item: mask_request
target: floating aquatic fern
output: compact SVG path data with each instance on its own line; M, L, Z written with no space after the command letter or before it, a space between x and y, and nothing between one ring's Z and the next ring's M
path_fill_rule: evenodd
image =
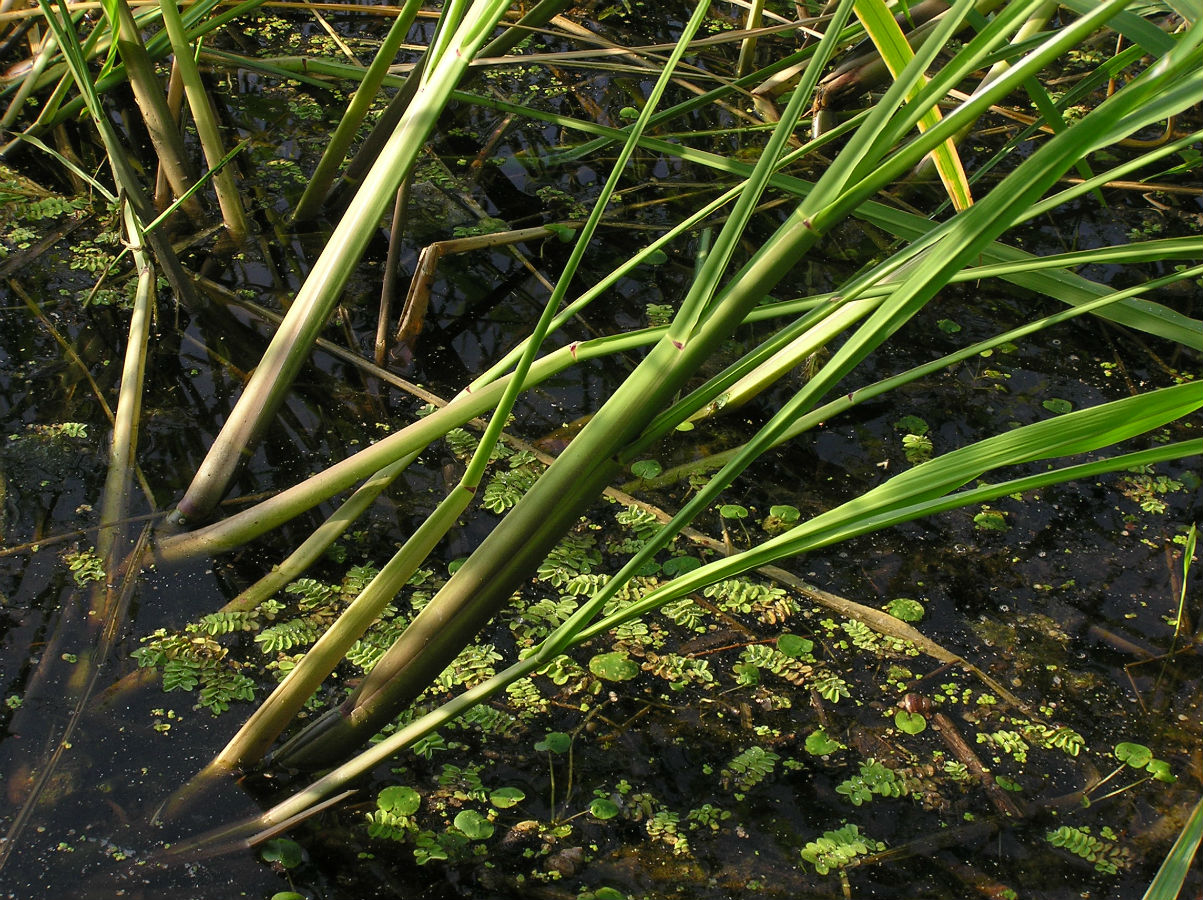
M1091 863L1098 872L1115 875L1122 868L1126 868L1131 864L1132 856L1130 851L1118 844L1111 833L1098 836L1093 835L1088 827L1063 825L1047 833L1045 838L1055 847L1065 849Z
M777 753L754 744L734 757L723 769L721 773L724 786L731 786L740 791L748 791L772 774L780 757Z
M896 773L873 758L861 762L859 773L847 779L837 786L836 791L847 798L855 807L871 800L874 795L892 798L904 796L908 792L904 780Z
M855 862L859 857L884 850L884 843L873 840L860 833L857 824L847 824L838 829L826 832L817 840L807 843L801 852L801 858L812 865L819 874L824 875L835 869L841 869Z
M590 573L601 564L601 554L596 548L596 539L590 534L570 534L560 541L538 568L538 578L557 588L563 588L577 575Z

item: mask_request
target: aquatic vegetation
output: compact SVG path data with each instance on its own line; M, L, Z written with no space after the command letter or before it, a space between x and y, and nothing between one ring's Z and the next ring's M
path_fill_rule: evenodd
M272 784L261 814L173 843L172 856L264 844L267 864L291 872L303 863L280 839L373 780L354 841L403 843L415 866L481 867L498 851L530 861L513 880L570 878L636 831L679 884L720 840L745 840L757 804L781 809L781 841L805 878L852 872L1023 820L1056 789L1094 799L1167 788L1185 754L1121 741L1073 713L1091 685L1064 674L1065 631L1034 633L1037 617L1012 615L1008 591L1059 599L1079 586L1055 557L1018 574L1020 547L1051 521L1078 515L1061 485L1073 481L1121 496L1126 531L1181 533L1203 387L1179 360L1203 349L1203 329L1172 291L1201 277L1197 242L1150 224L1125 243L1036 256L1028 248L1041 223L1089 209L1114 184L1192 174L1197 130L1203 27L1187 17L1150 22L1113 0L1071 14L1035 0L986 5L960 0L930 21L900 20L879 0L844 0L800 23L801 9L757 10L742 24L696 3L679 20L631 3L595 11L591 24L618 37L668 29L654 54L633 50L617 76L541 3L514 29L504 0L447 3L428 24L417 0L401 4L365 66L329 30L310 36L254 6L107 4L83 33L65 7L42 0L39 18L51 35L5 88L4 128L22 131L4 156L38 152L118 211L71 240L66 314L130 320L94 550L69 550L57 572L89 597L72 616L96 653L45 653L71 666L68 737L85 713L140 584L213 564L238 596L147 629L132 657L163 691L214 713L249 712L221 751L153 813L155 823L173 822L236 774ZM211 439L188 422L148 476L138 466L145 387L160 375L173 391L218 388L223 426ZM1053 350L1095 316L1143 334L1170 361L1122 384L1096 360ZM17 211L4 221L5 267L34 250L38 228L80 228L77 202L0 173ZM148 366L171 295L184 337L230 365L220 380ZM515 282L434 268L467 246L518 255L544 285L506 306ZM1117 876L1132 851L1093 820L1052 830L1046 842ZM844 818L884 807L938 814L940 827L886 858L884 833ZM295 415L318 341L375 382L330 391ZM194 231L203 255L271 274L231 292L170 241L167 224ZM151 481L182 488L179 459L197 467L170 514L133 539L128 486L138 481L150 511L162 507ZM66 737L37 777L16 772L14 797L29 787L0 856L3 865L60 760ZM266 347L227 349L247 336L221 303L267 315L243 294L280 301ZM41 139L84 113L94 133L82 166ZM936 584L951 546L980 566L981 597ZM949 650L920 631L960 615L989 640ZM170 56L192 118L186 141L155 66ZM205 82L258 78L276 120ZM364 285L382 286L372 365L361 358ZM384 367L391 342L397 363L448 380L449 402ZM389 306L402 251L414 250L416 274L401 316ZM270 490L235 507L218 506L234 484L267 471ZM422 194L434 242L418 247L406 222L411 194ZM820 822L783 805L798 789L835 799ZM908 566L871 542L889 532L933 562ZM819 582L838 570L864 605L799 581L806 566ZM204 243L199 195L218 200L221 243ZM306 132L289 155L262 137L285 119ZM175 741L183 716L155 705L145 726ZM280 450L320 432L339 461ZM1192 645L1183 592L1167 652ZM1026 293L994 304L968 293L1007 283ZM233 175L246 162L246 184L271 192L251 208ZM134 160L124 136L145 130L151 154ZM1111 28L1129 42L1109 55L1092 48ZM40 328L61 337L45 309L21 295ZM276 230L257 250L244 239L260 220ZM389 258L365 260L387 220ZM562 62L605 73L570 83ZM504 205L484 187L494 177L514 196ZM108 394L76 353L100 407ZM630 495L598 503L628 473ZM286 534L288 554L255 541ZM993 118L1019 102L1019 126ZM329 234L297 226L329 215ZM1018 348L1048 358L1026 370ZM443 343L419 340L427 318ZM1043 89L1066 65L1076 76ZM1132 278L1097 275L1124 264Z

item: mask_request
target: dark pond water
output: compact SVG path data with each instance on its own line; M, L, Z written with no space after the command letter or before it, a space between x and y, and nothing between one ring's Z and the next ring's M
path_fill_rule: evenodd
M213 755L252 708L244 702L216 718L185 691L168 692L130 657L156 629L178 629L221 606L274 565L334 508L327 503L234 555L138 574L118 634L75 727L63 741L96 632L87 612L98 582L78 584L69 565L93 544L110 430L96 392L113 400L128 319L120 304L82 304L94 276L64 267L97 247L97 230L87 224L0 280L0 484L4 490L0 560L0 810L10 835L0 897L267 897L293 889L308 897L606 897L606 887L632 897L1026 896L1054 898L1139 896L1199 791L1203 668L1189 626L1174 640L1182 571L1180 535L1203 512L1197 471L1187 464L1056 488L861 538L787 564L804 581L879 610L902 597L920 602L922 633L968 660L1050 724L1049 745L1002 746L1028 719L965 669L897 651L804 596L749 605L711 597L699 621L659 618L577 652L576 664L539 679L535 699L513 696L498 707L515 722L500 735L467 728L444 733L444 744L381 767L350 801L289 832L304 854L295 867L266 862L259 847L181 863L162 858L164 844L252 814L301 780L284 774L225 786L175 827L145 824L162 800ZM726 499L753 511L745 524L708 517L698 527L744 545L775 503L817 513L905 466L903 416L923 418L936 452L1047 414L1050 400L1084 407L1198 369L1198 358L1094 320L1080 320L1035 343L966 364L858 410L763 458ZM181 495L265 346L270 328L236 306L189 311L161 303L153 330L138 464L152 495L131 494L131 537ZM422 402L319 350L269 433L243 465L226 511L283 488L413 419ZM391 361L396 373L449 397L530 326L547 292L511 253L492 249L444 259L433 285L434 303L414 352ZM499 119L480 110L443 124L432 148L486 212L518 228L597 192L596 172L580 164L549 171L527 163L561 135L538 127L504 132L474 181L469 168ZM262 198L264 235L292 204L345 97L285 90L245 72L220 99L227 119L254 141L246 181ZM973 287L949 292L864 370L868 380L1056 307L1045 298ZM381 564L441 495L458 462L449 448L434 448L378 501L338 559L326 558L311 574L336 584L353 563ZM236 255L200 250L186 260L213 281L275 308L296 289L322 245L322 225L261 239ZM635 359L560 375L522 400L515 434L554 446L559 428L600 405ZM646 304L675 301L691 276L693 246L680 246L662 266L638 272L617 286L609 307L568 325L553 345L643 323ZM891 726L902 694L918 694L1015 787L1030 816L1001 822L998 797L959 775L957 754L931 728L911 736ZM1025 246L1053 253L1066 245L1115 242L1150 215L1139 199L1100 211L1085 206L1025 235ZM424 794L421 828L459 861L423 860L414 836L399 842L370 837L364 825L379 789L401 782ZM384 237L358 272L328 338L371 356ZM862 233L839 233L782 288L781 296L827 290L876 252ZM670 466L734 444L794 386L789 383L699 437L667 440L654 455ZM431 179L419 186L402 266L410 272L417 249L469 214ZM853 825L870 840L867 865L822 874L798 855L822 834ZM815 661L740 683L739 668L785 631L813 641ZM1082 804L1076 793L1108 776L1123 741L1147 744L1178 778L1168 785L1121 771ZM713 176L642 158L627 205L666 189L687 192ZM528 603L481 637L511 659L546 585L532 585ZM603 683L586 672L591 658L615 645L642 663L637 679ZM1045 836L1062 825L1087 828L1104 842L1093 863L1052 848ZM434 581L477 544L492 520L486 516L451 535L431 568ZM489 811L496 833L474 846L452 846L450 822L465 809ZM582 284L644 244L640 230L613 228ZM599 97L609 109L633 82L584 79L560 100L566 108ZM618 567L615 507L596 508L602 567ZM1191 316L1201 312L1197 287L1156 297ZM256 672L264 658L249 635L224 644ZM52 753L56 763L26 821L16 817ZM1161 274L1153 266L1105 273L1115 283ZM533 263L555 273L563 249L547 244ZM631 223L656 227L673 213L653 205ZM686 489L676 485L647 498L676 509ZM541 85L521 76L495 85L516 95ZM894 798L874 768L874 760L900 774ZM522 793L516 806L488 802L501 786ZM1172 439L1198 437L1198 421L1166 429ZM572 735L571 753L556 752L548 732ZM363 35L359 18L334 22L350 38ZM297 19L294 33L317 42L321 30ZM843 746L816 751L819 729ZM730 125L713 110L693 124ZM1198 616L1198 587L1191 588L1186 614Z

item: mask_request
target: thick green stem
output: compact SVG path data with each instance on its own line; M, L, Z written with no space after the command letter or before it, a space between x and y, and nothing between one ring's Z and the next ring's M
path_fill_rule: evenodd
M112 6L116 9L117 21L111 25L117 33L117 47L125 66L132 88L157 156L176 198L184 197L193 183L186 164L186 153L182 138L169 111L164 93L154 72L151 58L141 40L139 29L126 0L119 0ZM204 217L198 201L190 200L183 207L190 217L199 221Z
M239 244L244 240L249 230L242 202L230 168L223 165L225 155L218 125L186 35L184 24L174 0L159 0L165 28L169 36L178 69L204 154L210 169L214 171L213 182L228 234L234 243Z
M507 7L505 0L477 0L456 37L455 50L442 55L410 105L310 273L251 378L177 508L177 522L207 515L225 492L244 451L258 438L285 396L349 278L402 181L412 169L431 129L478 47Z

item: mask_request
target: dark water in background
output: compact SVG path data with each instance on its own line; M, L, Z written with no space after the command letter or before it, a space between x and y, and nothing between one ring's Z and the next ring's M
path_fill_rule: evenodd
M1062 714L1094 744L1135 739L1129 721L1140 721L1178 748L1197 747L1170 760L1181 780L1165 807L1198 779L1200 676L1197 651L1151 694L1157 672L1129 646L1156 656L1168 650L1175 567L1166 560L1167 525L1200 516L1198 490L1169 494L1164 517L1134 515L1110 480L1043 491L1042 502L1000 501L1010 527L1005 534L982 534L966 514L920 522L818 553L793 565L806 580L871 605L921 592L928 609L922 631L1024 692L1062 696ZM240 720L241 710L219 720L151 684L113 694L111 687L138 677L129 656L142 636L216 609L306 535L328 504L236 555L140 577L115 652L103 667L90 705L0 879L0 897L268 897L290 885L250 850L185 865L161 865L153 852L173 835L142 824L164 795L204 764ZM54 746L71 711L65 681L89 644L84 622L88 591L75 585L59 554L90 542L106 464L108 425L78 363L68 357L9 282L0 284L0 419L4 424L4 543L42 542L40 550L0 556L0 695L12 699L0 720L0 804L6 829L20 801L22 777ZM806 513L829 507L872 477L881 459L898 464L896 419L917 414L931 424L937 452L1018 421L1035 421L1045 400L1060 397L1077 407L1126 394L1125 382L1165 381L1161 365L1198 366L1156 342L1135 339L1094 321L1079 321L1002 359L983 360L859 409L806 442L773 453L742 481L748 506L794 503ZM163 511L179 497L265 342L266 329L238 310L196 316L161 303L154 334L138 460L154 493L154 505L134 492L132 515ZM263 444L247 459L231 496L252 496L279 489L372 440L376 423L401 426L421 405L319 351ZM436 301L406 377L449 395L534 321L546 293L510 255L496 249L443 260L433 293ZM337 844L358 813L336 814L305 836L311 859L294 876L311 897L524 895L523 889L357 859ZM124 341L125 315L56 296L91 284L47 259L15 275L111 399ZM866 370L873 375L980 337L1052 306L1048 301L967 289L951 292ZM782 859L777 873L788 884L792 834L812 833L816 807L832 820L834 781L786 802L743 809L763 831L751 844L710 858L711 884L680 881L681 896L755 895L737 876L741 856ZM290 243L265 242L238 261L214 255L203 268L207 277L266 302L295 290L321 238L301 235ZM618 364L563 375L526 398L518 420L526 439L537 439L598 405L628 369ZM678 298L692 268L687 248L666 265L620 284L610 307L589 312L551 345L641 320L644 304ZM1045 872L1049 861L1008 832L998 839L1000 858L1019 860L1041 896L1131 896L1148 879L1150 864L1138 865L1127 881L1097 880L1086 865ZM406 535L444 485L438 459L409 470L370 516L380 552ZM699 754L673 748L682 733L704 742L706 733L678 722L634 734L620 763L638 772L641 759L664 754L672 777L657 785L658 796L688 804ZM382 252L377 246L347 293L347 315L325 335L370 352ZM488 173L479 186L491 212L517 225L533 191L553 178L509 162ZM936 895L950 887L915 863L858 871L853 883L866 895L895 896L901 872L910 887ZM1096 220L1086 213L1043 230L1053 253L1068 234L1108 243L1123 237L1113 215L1140 213L1118 207ZM631 894L658 889L683 873L667 865L658 875L618 854L604 869L610 882ZM256 799L233 786L184 829L193 832L256 812ZM305 169L320 134L260 146L261 156L296 157ZM1136 801L1116 812L1115 830L1146 831L1161 811ZM546 777L543 762L517 757L505 770L534 797ZM828 260L829 269L800 268L796 292L822 290L851 264ZM29 428L63 422L87 423L87 437L47 439ZM884 833L909 834L907 814L883 806L873 813ZM605 234L605 251L620 259L641 243L638 233ZM582 167L556 176L565 190L590 192L591 171ZM491 151L503 157L537 144L541 136L523 132ZM666 463L690 458L698 447L687 442L661 448ZM448 560L465 554L480 536L466 530L445 553ZM567 882L530 888L530 895L576 896ZM1198 316L1198 293L1167 296L1166 301ZM724 425L736 432L765 413L755 407ZM444 152L470 154L450 133L441 140ZM615 761L601 756L581 763L600 771ZM166 735L148 727L156 719L171 725ZM1189 470L1167 465L1163 473L1180 478ZM250 100L265 87L248 77ZM248 99L245 120L262 122ZM436 204L426 221L450 215ZM1070 791L1076 772L1059 780Z

